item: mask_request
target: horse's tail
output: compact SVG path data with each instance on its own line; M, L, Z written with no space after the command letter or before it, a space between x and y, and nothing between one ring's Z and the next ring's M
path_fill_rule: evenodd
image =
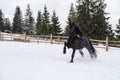
M97 58L96 50L95 49L92 44L90 40L88 39L90 44L90 48L92 51L95 58Z
M66 51L66 41L64 44L63 52L65 55Z

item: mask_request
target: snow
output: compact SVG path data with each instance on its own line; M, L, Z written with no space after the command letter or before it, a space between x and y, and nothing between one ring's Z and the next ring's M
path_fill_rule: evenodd
M98 54L98 58L96 60L92 60L89 55L89 54L86 49L82 49L85 54L86 55L82 58L78 51L76 52L74 60L74 63L69 63L71 56L72 51L71 49L67 49L67 52L64 56L63 51L63 45L59 44L52 44L52 45L48 43L38 43L40 44L34 43L28 43L16 42L12 42L0 41L0 80L120 80L120 48L110 48L108 52L104 51L106 50L101 48L96 48Z

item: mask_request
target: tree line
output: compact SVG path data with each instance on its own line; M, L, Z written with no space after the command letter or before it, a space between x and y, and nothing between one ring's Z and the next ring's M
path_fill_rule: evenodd
M16 7L14 15L12 25L10 22L9 18L4 18L4 15L1 9L0 12L0 31L3 32L9 32L7 31L14 33L25 33L29 35L47 35L51 34L56 35L60 34L62 31L62 30L60 26L60 22L55 10L53 12L51 16L47 9L47 6L45 5L43 13L39 10L38 13L36 23L35 20L33 17L33 14L30 8L30 6L28 3L25 15L25 16L23 19L22 12L19 6Z
M115 32L113 29L112 31L112 26L108 21L110 17L109 16L108 17L109 13L105 12L105 9L107 5L106 5L104 1L106 0L77 0L76 3L75 8L73 3L72 2L70 8L67 22L69 26L69 20L73 22L78 25L80 29L84 34L90 38L95 39L105 39L107 35L108 37L109 35L109 39L120 39L120 22L118 23ZM68 34L68 26L66 26L65 31L64 35L65 34ZM115 34L117 34L117 37L115 37Z
M104 1L106 0L76 0L76 5L75 5L72 3L71 3L67 21L67 24L64 31L63 32L60 26L61 25L59 19L59 18L56 14L56 13L55 9L52 13L52 15L51 16L48 10L47 11L47 7L45 4L44 9L42 13L40 9L38 12L36 22L35 21L34 17L33 19L33 14L30 8L30 6L28 3L26 11L24 18L23 19L22 12L19 6L16 7L14 15L12 25L10 22L9 18L4 18L4 15L1 9L0 10L0 31L5 32L10 31L13 33L24 33L24 32L29 35L34 35L32 34L41 35L47 35L51 34L56 35L60 34L64 35L68 35L69 28L68 30L68 28L69 20L73 22L78 25L80 29L87 37L95 39L105 39L107 35L108 37L109 35L109 39L115 39L120 40L120 19L119 19L117 24L116 25L116 30L112 30L112 26L108 21L110 17L109 16L108 17L109 13L105 12L106 5Z

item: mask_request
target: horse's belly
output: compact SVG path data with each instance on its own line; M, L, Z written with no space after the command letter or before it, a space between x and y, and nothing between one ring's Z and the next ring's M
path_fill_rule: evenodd
M75 44L74 42L72 47L76 49L81 49L85 47L85 46L84 42L80 41L82 42L79 41L76 41Z

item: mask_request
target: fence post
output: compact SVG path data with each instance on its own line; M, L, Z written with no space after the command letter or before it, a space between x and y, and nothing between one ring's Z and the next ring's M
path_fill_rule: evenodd
M37 37L37 43L39 43L39 35L35 36Z
M106 36L106 51L108 51L108 36Z
M0 31L0 40L3 41L4 40L4 36L3 33L2 35Z
M52 37L53 37L51 33L50 35L51 45L53 42L52 41Z
M24 41L25 43L26 41L26 33L24 33L24 38L25 36Z
M12 33L11 34L11 42L13 40Z
M2 40L1 37L1 31L0 34L0 40Z

